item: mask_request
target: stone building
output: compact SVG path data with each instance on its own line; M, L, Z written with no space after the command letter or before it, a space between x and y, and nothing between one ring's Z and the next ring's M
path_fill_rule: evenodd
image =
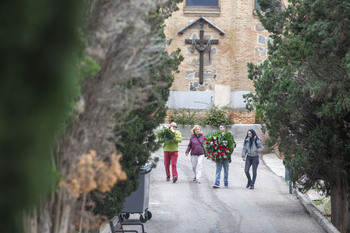
M192 109L208 109L211 103L221 106L229 106L233 109L231 116L236 124L250 124L255 122L254 112L246 112L243 94L254 92L252 81L248 79L247 65L248 61L256 64L263 61L267 56L268 33L259 21L255 10L258 6L255 0L185 0L178 5L179 11L175 12L166 22L165 33L170 42L169 53L180 47L184 60L179 67L180 73L175 74L175 79L171 89L168 105L169 109L187 108ZM200 71L202 67L202 75Z

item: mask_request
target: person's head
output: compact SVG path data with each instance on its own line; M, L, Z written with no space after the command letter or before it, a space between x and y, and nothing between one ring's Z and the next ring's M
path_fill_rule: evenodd
M227 128L225 124L220 124L219 129L221 131L227 130L225 129Z
M253 129L249 129L247 133L246 139L248 137L251 139L255 137L256 135L256 133Z
M192 134L197 135L198 135L202 134L202 130L200 126L199 125L195 125L192 130Z
M247 132L247 135L245 139L249 138L249 146L251 147L253 143L255 137L258 138L255 131L253 129L249 129ZM246 141L246 139L244 142L245 145ZM256 144L256 141L255 142Z
M177 124L174 122L173 123L172 121L171 126L175 131L177 128Z

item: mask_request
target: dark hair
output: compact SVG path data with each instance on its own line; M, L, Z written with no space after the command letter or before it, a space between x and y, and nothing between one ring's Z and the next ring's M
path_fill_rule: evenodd
M259 138L256 133L255 130L251 129L250 128L247 132L247 134L244 141L244 145L246 143L246 139L249 138L249 147L251 147L254 140L255 139L256 139L255 142L256 147L258 147L257 143L257 139L259 139ZM250 139L248 135L249 130L252 134L252 136Z

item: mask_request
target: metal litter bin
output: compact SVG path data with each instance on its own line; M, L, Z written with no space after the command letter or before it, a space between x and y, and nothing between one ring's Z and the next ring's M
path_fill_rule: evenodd
M148 220L152 218L152 213L148 210L149 206L149 201L150 179L150 173L152 169L151 164L152 163L146 163L144 166L140 167L140 172L138 181L139 185L138 189L133 192L125 199L124 204L124 208L122 211L122 216L127 219L129 218L130 214L139 213L140 215L140 221L144 223Z

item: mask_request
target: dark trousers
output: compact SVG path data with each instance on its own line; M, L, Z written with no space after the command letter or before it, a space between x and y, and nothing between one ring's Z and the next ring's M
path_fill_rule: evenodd
M254 186L257 175L257 168L259 164L259 156L246 156L245 167L245 173L247 177L248 181L252 186L253 184ZM253 178L252 180L249 172L251 165L253 168Z

